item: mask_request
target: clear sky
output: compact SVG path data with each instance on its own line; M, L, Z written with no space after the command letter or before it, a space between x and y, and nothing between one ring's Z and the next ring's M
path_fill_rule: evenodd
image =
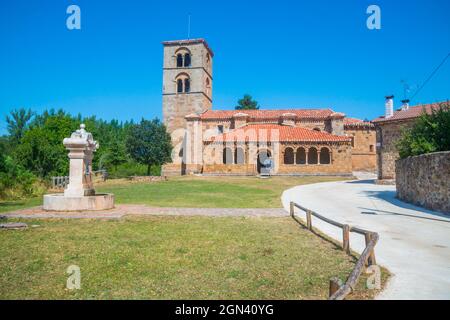
M396 108L404 96L402 79L412 87L420 85L450 51L450 0L417 0L375 1L357 0L335 1L316 0L312 1L250 1L240 0L214 1L88 0L15 0L0 2L0 134L5 133L5 115L12 109L22 107L40 111L46 108L62 108L74 114L93 115L106 119L116 118L120 120L161 117L162 65L162 40L187 39L187 15L191 13L191 38L204 37L214 52L213 109L232 109L243 93L250 93L263 108L331 108L355 117L372 119L383 113L385 95L394 93ZM450 58L414 100L413 104L441 101L450 98ZM381 7L381 30L369 30L366 26L366 9L372 3ZM68 30L66 26L67 6L75 4L81 8L81 30Z

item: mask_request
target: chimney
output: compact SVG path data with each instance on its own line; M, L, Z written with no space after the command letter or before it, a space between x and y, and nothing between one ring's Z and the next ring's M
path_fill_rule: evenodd
M393 116L393 112L394 104L393 100L394 96L392 95L385 97L385 118L389 118Z
M410 109L409 108L409 104L410 100L409 99L406 99L401 101L402 103L402 107L401 109L402 111Z

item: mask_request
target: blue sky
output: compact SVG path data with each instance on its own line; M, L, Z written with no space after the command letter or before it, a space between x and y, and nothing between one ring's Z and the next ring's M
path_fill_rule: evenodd
M419 86L450 51L450 0L409 1L405 0L377 1L354 0L340 1L233 1L177 1L128 0L124 1L80 0L15 0L0 2L0 134L5 133L5 115L13 108L24 107L39 111L49 108L62 108L71 112L97 116L106 119L116 118L120 120L161 117L162 63L162 41L187 38L187 14L191 14L191 38L204 37L214 52L214 90L213 105L215 109L232 109L243 93L251 93L263 108L331 108L351 116L371 119L383 113L384 95L393 93L396 97L396 107L403 97L402 79L412 86ZM450 58L414 100L413 104L450 99ZM81 30L69 31L66 27L66 9L71 3L81 7ZM372 3L381 7L381 30L368 30L366 26L366 9Z

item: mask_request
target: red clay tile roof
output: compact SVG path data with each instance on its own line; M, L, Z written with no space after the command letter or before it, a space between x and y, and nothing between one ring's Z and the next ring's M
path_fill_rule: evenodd
M364 121L360 119L354 118L344 118L344 127L365 127L369 126L370 127L374 127L374 125L369 121Z
M169 46L174 45L179 46L192 44L203 43L209 52L212 58L215 55L204 38L198 38L196 39L189 39L179 40L163 41L162 44L166 46L167 45Z
M246 142L250 141L255 142L277 141L282 142L348 142L352 140L345 136L339 136L330 134L326 132L321 132L304 128L273 124L250 124L233 130L229 132L211 138L210 141L217 142Z
M394 115L392 117L386 118L383 116L381 116L373 120L372 121L372 122L377 123L381 123L391 121L396 121L416 118L420 116L424 111L429 114L431 113L433 109L435 109L439 108L439 103L434 103L430 104L426 104L408 107L410 108L407 110L394 111Z
M217 120L228 119L232 119L233 115L239 113L244 113L249 115L249 118L260 120L265 119L279 119L282 115L286 113L291 114L295 114L298 118L309 119L326 119L330 117L341 117L346 116L341 113L337 113L330 109L293 109L275 110L209 110L205 112L201 115L202 120L207 120L212 119Z

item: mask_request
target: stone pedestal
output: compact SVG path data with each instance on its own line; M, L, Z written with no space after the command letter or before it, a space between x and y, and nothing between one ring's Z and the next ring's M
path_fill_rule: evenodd
M69 151L68 156L70 160L69 169L69 183L63 194L50 194L44 196L44 202L43 206L44 210L55 211L103 210L114 208L114 196L111 194L96 194L93 186L92 171L92 165L93 153L97 150L99 146L97 142L93 140L92 134L86 131L84 124L80 124L80 129L72 133L71 137L63 139L63 144Z

